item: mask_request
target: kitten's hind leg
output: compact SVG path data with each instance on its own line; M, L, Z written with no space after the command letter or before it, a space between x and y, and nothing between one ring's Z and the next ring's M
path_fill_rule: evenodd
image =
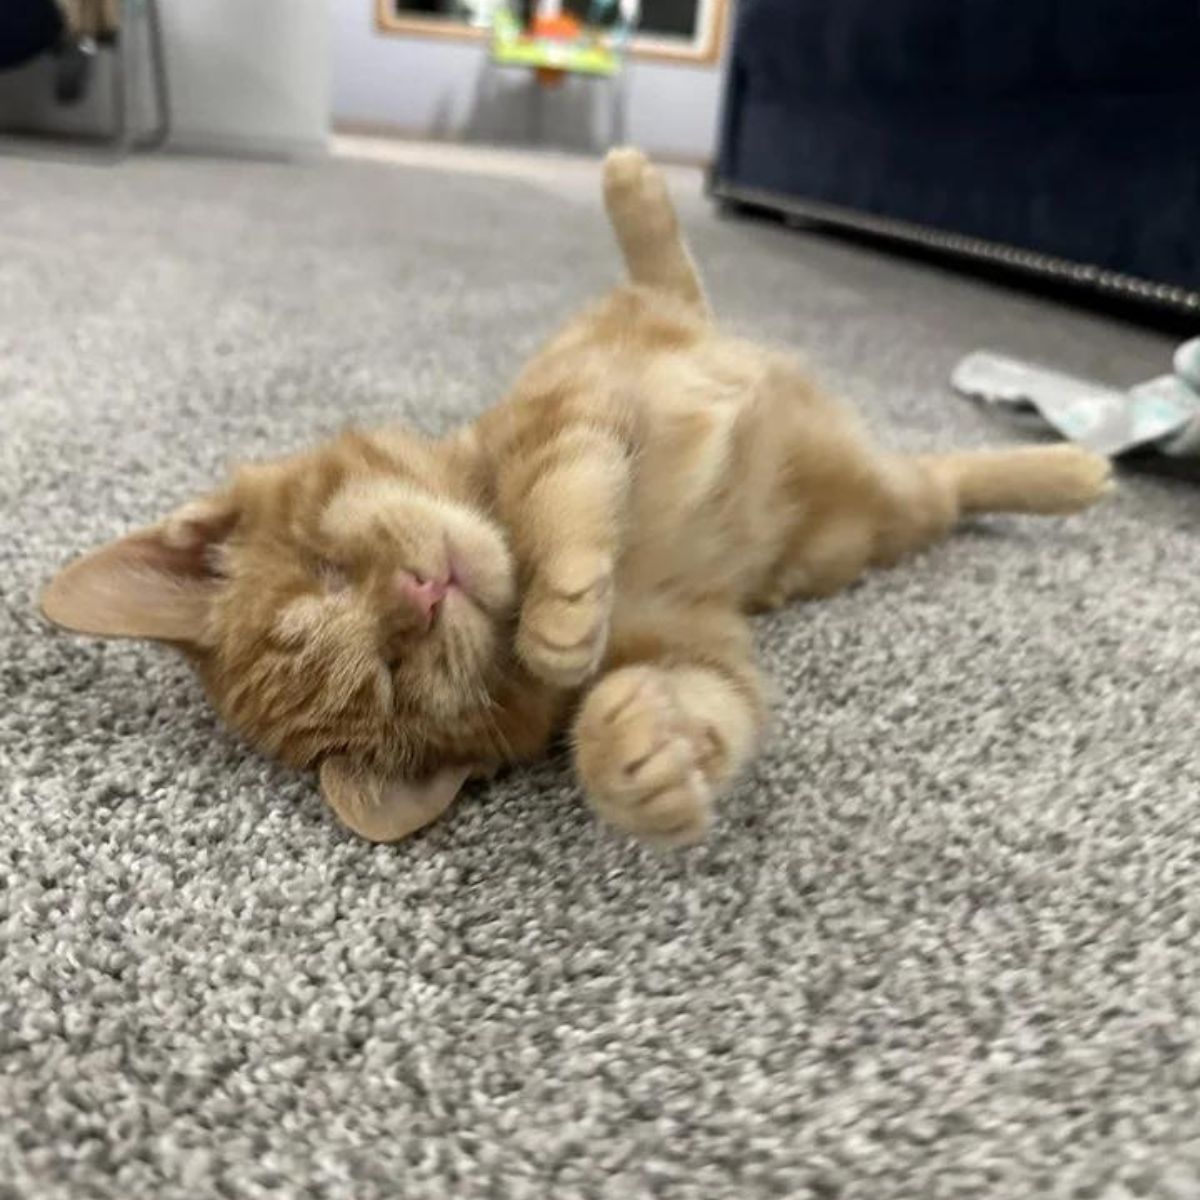
M1078 512L1096 503L1112 489L1111 464L1104 458L1072 445L953 452L895 460L886 476L884 515L876 535L873 565L890 566L946 535L962 517L990 513L1062 515Z
M606 208L632 281L655 289L682 301L705 317L710 311L696 267L681 233L677 216L662 174L639 150L619 147L609 152L604 165L604 195Z
M714 802L749 760L758 741L765 715L761 684L753 661L748 628L740 617L723 610L691 610L643 618L637 628L625 627L615 641L617 666L602 677L585 698L574 728L575 764L590 804L605 821L654 845L683 845L701 840L711 823Z
M754 607L773 608L793 597L816 598L829 596L852 584L870 567L890 567L948 535L963 516L995 512L1050 515L1075 513L1099 501L1112 487L1110 465L1106 459L1070 445L959 452L915 457L846 460L842 474L824 489L826 507L815 520L812 503L800 505L801 519L772 574L753 601Z
M1102 457L1070 444L989 451L971 451L929 456L917 460L935 480L948 491L959 513L965 515L992 512L1007 512L1051 515L1075 513L1093 505L1112 489L1111 464Z

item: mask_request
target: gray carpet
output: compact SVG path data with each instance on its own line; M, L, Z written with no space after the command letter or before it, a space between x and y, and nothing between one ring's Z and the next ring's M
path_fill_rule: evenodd
M344 422L407 418L432 431L487 404L556 319L615 275L614 256L592 197L484 177L348 163L296 168L157 159L112 170L6 161L0 167L0 490L0 778L0 1198L183 1198L283 1196L463 1200L506 1197L853 1200L1200 1195L1200 766L1196 738L1200 627L1196 488L1133 478L1100 514L1053 524L997 519L839 599L764 621L760 640L779 689L774 739L703 849L661 858L596 827L556 761L481 791L429 834L398 848L372 848L343 836L324 813L311 782L256 759L216 728L184 666L164 650L51 635L33 611L37 585L68 554L161 513L210 481L230 459L298 446ZM694 196L684 206L719 309L734 326L806 351L897 443L915 448L1003 440L1007 430L946 390L957 356L981 343L1126 382L1165 366L1167 339L950 274L769 226L718 222Z

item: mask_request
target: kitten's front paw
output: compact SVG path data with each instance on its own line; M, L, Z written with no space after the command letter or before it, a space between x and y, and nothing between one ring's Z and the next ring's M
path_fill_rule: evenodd
M562 688L575 688L591 677L598 668L606 648L612 604L612 561L606 554L582 553L561 559L535 577L523 601L516 641L517 653L529 670L545 681Z
M601 681L586 699L575 729L577 769L591 804L605 821L650 842L662 845L687 845L702 840L712 820L717 749L685 714L674 693L669 674L655 667L631 667L616 671Z

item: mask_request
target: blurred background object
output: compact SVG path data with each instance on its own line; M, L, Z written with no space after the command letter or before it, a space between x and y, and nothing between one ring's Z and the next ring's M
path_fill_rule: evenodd
M576 0L500 3L495 0L374 0L374 22L365 20L361 0L333 0L334 116L344 129L438 139L556 148L595 154L614 139L614 105L619 103L618 136L664 159L700 164L710 158L716 135L728 0L643 0L636 6L625 0ZM497 12L510 12L524 29L539 21L576 22L585 29L608 29L608 44L623 51L618 85L578 75L565 79L552 98L537 90L528 71L491 69L489 61L490 24Z
M59 43L64 31L64 13L55 0L8 0L0 10L0 70L9 70L23 65L40 54L51 52Z
M1056 0L1041 5L1004 0L742 0L736 22L714 187L718 196L798 217L906 239L1193 311L1200 310L1200 16L1196 0Z
M539 129L544 127L546 92L561 89L570 76L582 76L607 86L611 100L611 113L607 141L611 147L627 140L624 129L624 84L627 51L636 28L640 5L638 0L589 0L586 18L581 18L558 2L535 5L528 0L516 5L494 4L491 14L492 35L490 61L498 68L513 68L532 72L535 111Z
M709 188L723 209L775 213L791 222L1022 274L1074 294L1113 297L1184 315L1200 311L1200 79L1192 68L1200 49L1200 6L1193 0L1062 0L1020 7L1003 0L739 0L425 0L206 0L6 0L0 13L0 133L92 139L117 150L168 143L173 150L306 160L328 152L329 134L596 154L618 141L638 145L661 161L709 168Z
M0 70L35 65L32 77L9 87L9 99L20 95L35 110L55 112L91 103L99 127L72 131L34 117L7 122L4 132L67 136L103 147L119 157L132 148L156 148L166 143L170 130L169 86L158 0L7 0L0 22ZM148 71L150 116L134 109L139 101L138 76L143 65ZM97 76L107 74L106 97L97 96Z
M37 144L66 146L65 138L112 144L123 121L129 142L164 140L167 95L170 101L170 147L183 151L307 159L326 152L330 118L330 10L326 0L207 0L202 5L173 0L74 0L60 8L57 0L1 0L0 5L0 133L21 135L21 150L35 149ZM29 46L21 58L8 53L9 43Z

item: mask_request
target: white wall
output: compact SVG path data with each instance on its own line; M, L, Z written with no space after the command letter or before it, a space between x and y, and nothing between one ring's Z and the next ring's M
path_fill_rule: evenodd
M190 145L240 145L248 149L272 147L284 152L313 152L323 150L330 126L331 64L328 0L166 0L163 7L177 116L178 142Z
M329 130L331 61L328 0L160 0L174 118L173 147L301 157L323 152ZM106 128L109 114L107 82L98 77L88 103L76 109L58 109L50 99L49 60L42 59L17 72L0 77L0 123L78 131ZM145 84L149 70L140 69L140 83Z
M335 121L385 124L415 135L509 142L532 142L594 149L608 140L612 107L612 84L606 80L568 79L561 88L542 95L529 71L488 68L485 43L378 34L375 28L372 0L332 0L333 112ZM715 143L721 85L720 67L655 63L635 60L628 64L621 137L655 154L700 161L710 157Z

